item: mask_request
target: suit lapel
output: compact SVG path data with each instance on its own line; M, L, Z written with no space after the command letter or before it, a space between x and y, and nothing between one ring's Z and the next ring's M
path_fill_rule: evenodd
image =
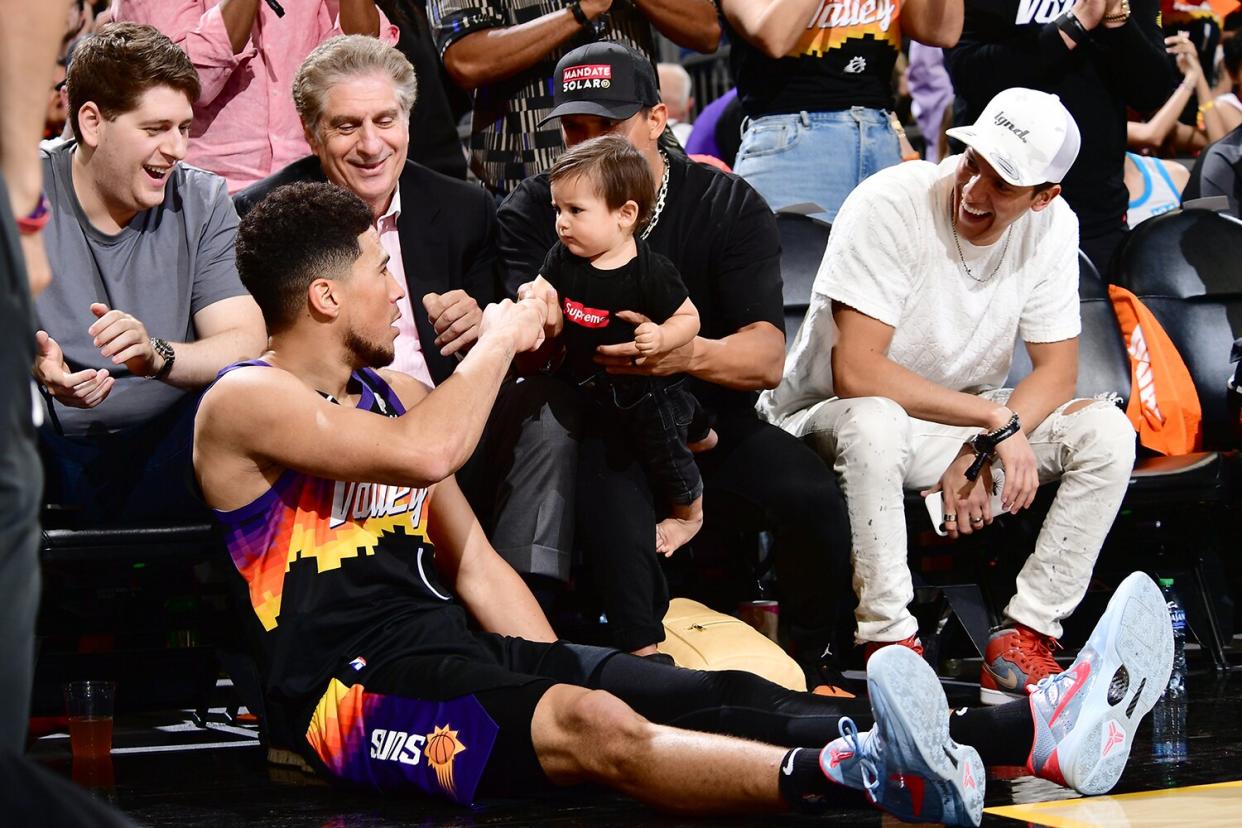
M442 357L434 341L437 336L422 306L422 297L428 293L443 293L450 289L450 268L442 235L446 230L439 226L440 206L421 184L420 170L408 162L399 182L401 197L401 213L398 219L398 234L405 271L404 280L414 314L423 354L433 379L438 385L450 375L457 362L451 357Z

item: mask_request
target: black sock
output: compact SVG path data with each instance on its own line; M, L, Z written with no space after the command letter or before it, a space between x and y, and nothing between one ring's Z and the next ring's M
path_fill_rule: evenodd
M787 753L783 759L779 771L779 789L783 798L792 810L797 813L817 814L832 806L857 807L867 801L863 792L832 782L819 766L820 748L795 748Z
M949 721L951 738L958 743L971 746L977 750L985 766L1006 765L1026 765L1034 739L1034 725L1028 701L1015 701L1003 705L987 707L962 708L951 713Z

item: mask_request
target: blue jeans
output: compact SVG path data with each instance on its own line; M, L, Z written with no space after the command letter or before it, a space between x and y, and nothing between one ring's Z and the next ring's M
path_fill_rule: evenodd
M824 212L812 214L831 223L847 195L864 179L881 169L898 164L901 160L899 142L884 110L855 107L847 110L765 116L749 121L744 133L734 169L763 196L774 211L790 205L806 202L818 204Z

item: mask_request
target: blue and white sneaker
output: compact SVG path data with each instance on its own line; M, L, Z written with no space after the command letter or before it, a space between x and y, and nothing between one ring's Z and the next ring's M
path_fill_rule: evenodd
M1060 674L1042 679L1031 691L1030 704L1036 733L1027 765L1033 774L1089 795L1106 793L1114 786L1125 767L1138 724L1157 701L1168 682L1172 667L1173 645L1171 622L1162 593L1147 575L1135 571L1120 584L1086 644L1072 665Z
M873 803L902 820L916 822L942 822L947 825L979 826L982 814L986 772L975 749L955 743L949 736L949 708L939 680L923 659L906 647L888 647L878 650L868 663L868 690L876 725L871 731L861 735L850 719L842 719L839 726L842 736L825 747L820 754L820 768L834 782L865 791Z

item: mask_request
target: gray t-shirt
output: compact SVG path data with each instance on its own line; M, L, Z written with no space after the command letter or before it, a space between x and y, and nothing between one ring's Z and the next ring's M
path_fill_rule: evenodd
M247 294L236 272L234 243L239 220L221 176L179 163L166 186L164 203L138 214L116 235L101 233L87 218L72 187L71 162L76 143L71 141L42 154L45 190L53 214L44 234L53 277L50 287L35 301L39 324L62 348L71 371L106 368L117 380L108 397L94 409L76 409L54 403L56 416L66 435L75 436L130 428L154 418L181 399L186 392L166 384L134 376L100 355L87 331L96 320L89 307L97 301L141 319L150 336L182 343L197 339L192 316L219 300Z

